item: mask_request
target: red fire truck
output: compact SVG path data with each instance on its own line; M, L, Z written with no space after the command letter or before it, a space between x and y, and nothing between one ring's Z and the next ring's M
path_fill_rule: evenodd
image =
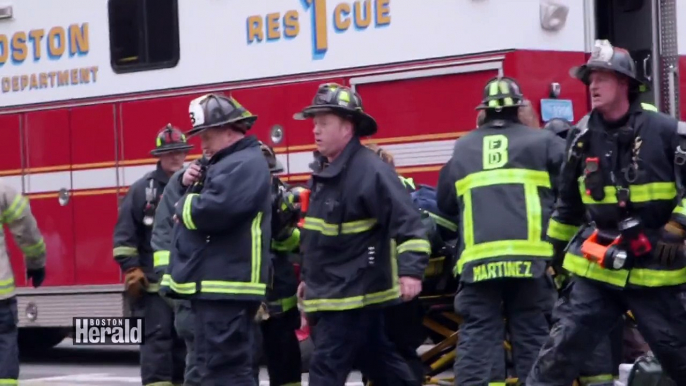
M679 93L686 85L678 80L679 68L686 69L686 2L673 0L460 0L404 1L390 0L250 0L138 0L9 0L0 4L0 126L3 150L0 154L0 175L28 196L47 244L47 278L43 288L26 287L22 256L14 245L9 246L17 283L20 314L23 341L35 348L58 344L76 316L110 317L124 314L126 307L122 294L122 276L112 257L112 236L119 201L129 185L155 166L150 153L156 132L168 123L189 129L188 102L207 91L228 93L260 117L252 133L276 148L290 181L305 181L313 149L311 124L292 120L293 114L309 102L318 85L329 81L352 85L360 92L366 109L379 121L380 131L372 140L394 153L399 172L422 183L435 183L438 169L449 159L455 139L475 126L475 109L487 79L500 74L515 77L544 120L559 116L575 121L589 110L586 89L568 75L568 69L585 61L596 39L606 39L633 52L639 71L654 87L644 97L666 113L679 115Z

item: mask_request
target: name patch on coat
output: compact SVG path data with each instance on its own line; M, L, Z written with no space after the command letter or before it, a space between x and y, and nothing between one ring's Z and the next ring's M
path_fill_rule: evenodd
M533 262L527 261L499 261L478 265L473 267L473 282L502 278L529 278L533 277L531 266Z

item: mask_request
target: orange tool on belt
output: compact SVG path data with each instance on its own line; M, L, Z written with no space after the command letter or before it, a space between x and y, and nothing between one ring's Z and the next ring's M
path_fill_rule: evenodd
M598 241L598 230L595 230L592 234L582 245L581 251L584 257L589 260L595 262L604 267L606 266L606 258L614 256L615 252L619 245L622 236L617 236L612 242L607 245L600 244Z

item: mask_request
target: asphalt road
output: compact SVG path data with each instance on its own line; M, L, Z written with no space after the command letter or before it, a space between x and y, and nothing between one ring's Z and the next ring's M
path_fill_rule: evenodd
M21 364L19 385L34 386L117 386L141 384L138 361L138 351L137 347L103 346L92 348L85 348L81 346L73 346L69 338L55 348L38 355L34 354L22 358ZM362 386L360 373L354 373L349 376L348 386ZM262 369L260 376L260 386L269 386L268 377L265 369ZM307 376L306 373L303 377L303 386L307 385Z

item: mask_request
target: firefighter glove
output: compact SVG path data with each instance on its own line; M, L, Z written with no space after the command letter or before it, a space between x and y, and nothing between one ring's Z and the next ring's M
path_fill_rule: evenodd
M129 296L133 298L137 298L141 296L143 291L147 288L148 282L143 271L139 267L135 267L130 269L125 272L125 290Z
M656 246L656 255L662 264L667 265L682 257L684 252L684 240L686 237L686 233L681 226L671 220L670 222L666 224L661 233L661 237Z
M42 285L43 282L45 278L45 268L40 268L38 269L31 269L27 270L27 278L30 279L34 288L37 288Z

